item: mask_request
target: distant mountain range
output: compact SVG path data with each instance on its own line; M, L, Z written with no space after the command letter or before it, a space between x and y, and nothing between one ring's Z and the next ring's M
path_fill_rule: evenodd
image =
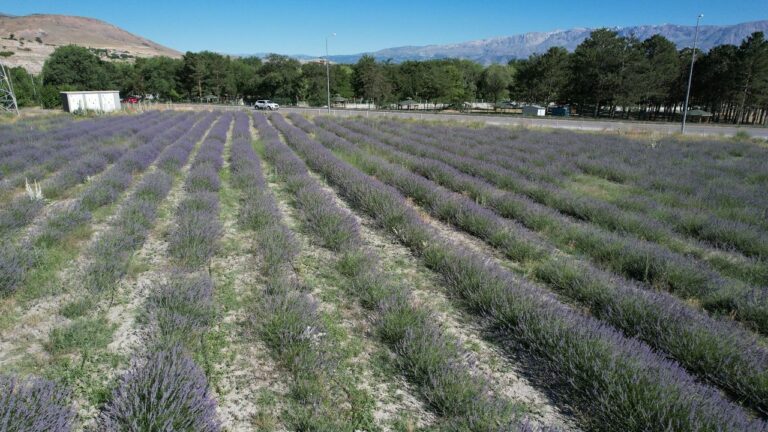
M181 56L180 52L131 33L103 21L91 18L60 15L35 14L24 16L13 16L0 13L0 61L9 66L21 66L34 73L39 73L45 60L58 45L74 44L90 48L106 60L129 60L138 57L167 56L177 58ZM380 60L391 60L395 62L448 58L458 58L472 60L483 64L504 63L512 59L525 58L535 53L542 53L554 46L561 46L571 51L594 31L588 27L575 29L527 33L445 45L409 46L390 48L368 53L329 56L332 61L338 63L354 63L365 54L369 54ZM768 20L724 26L705 25L700 27L699 47L706 50L721 44L740 44L745 37L756 31L762 31L768 34ZM692 45L695 27L667 24L614 28L622 35L633 35L644 40L655 34L660 34L668 38L680 48ZM317 56L291 55L304 62L318 60ZM250 55L267 56L261 53Z
M472 60L482 64L505 63L513 59L525 58L535 53L542 53L554 46L561 46L572 51L595 30L587 27L546 32L535 32L443 45L411 46L389 48L373 52L348 55L332 55L330 60L340 63L355 63L363 54L369 54L380 60L390 59L394 62L448 58L458 58ZM768 20L764 20L725 26L705 25L700 26L698 47L704 50L723 44L739 45L745 37L756 31L761 31L768 35ZM614 28L622 36L634 35L642 40L649 38L656 34L660 34L671 40L679 48L692 46L696 27L668 24L663 25L648 25ZM303 60L311 59L311 56L294 56Z

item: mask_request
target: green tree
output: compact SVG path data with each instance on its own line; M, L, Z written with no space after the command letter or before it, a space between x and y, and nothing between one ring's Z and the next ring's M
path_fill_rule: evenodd
M652 72L649 60L645 55L641 42L634 36L619 38L622 43L619 73L619 84L613 96L613 103L611 109L611 118L615 113L615 108L617 105L623 107L624 116L629 117L634 107L643 101L648 84L645 80Z
M310 105L315 106L325 105L327 102L327 77L325 64L321 63L313 62L302 65L302 79L305 84L306 94L305 93L306 100ZM331 97L338 95L348 99L354 97L354 91L352 87L352 76L353 72L352 68L348 65L335 64L330 66L330 93Z
M667 100L669 92L679 73L680 67L677 50L673 42L660 35L655 35L641 43L641 48L646 61L647 68L638 79L641 84L641 99L647 105L655 108L655 113L658 114L663 103Z
M748 121L749 109L765 103L768 93L768 41L766 41L762 32L755 32L744 40L737 51L734 73L739 92L739 104L738 113L735 119L736 124Z
M319 106L326 103L326 70L324 64L317 62L302 64L302 78L306 92L305 94L306 102L313 106Z
M231 63L232 75L237 92L239 96L249 100L255 98L257 94L260 81L259 72L262 65L261 59L257 57L249 57L243 58L233 59Z
M561 47L553 47L543 54L534 54L527 60L511 63L517 68L516 81L514 88L516 96L525 101L539 103L546 105L551 102L565 99L565 92L570 80L569 60L570 56L566 49Z
M511 67L504 65L495 64L487 67L482 73L480 81L480 90L485 98L495 103L502 99L507 97L509 93L509 88L512 83L512 78Z
M46 85L59 86L63 85L72 86L76 89L83 90L106 90L109 84L103 62L86 48L73 45L68 45L57 48L45 62L42 70L43 81Z
M258 89L258 97L263 98L270 98L282 103L291 102L296 102L305 98L306 92L306 85L302 79L301 65L299 61L286 56L274 54L270 54L266 59L260 70L261 80Z
M613 103L621 87L626 45L625 41L614 31L606 29L599 29L592 32L590 37L577 46L572 57L571 66L572 79L571 88L574 98L584 104L592 105L595 117L599 114L601 106Z
M204 92L204 84L209 73L207 65L202 56L196 53L188 52L184 54L182 61L182 67L179 73L180 80L185 91L190 98L201 98L206 95Z
M728 117L728 104L735 99L738 92L735 70L738 47L731 45L722 45L713 48L704 55L700 55L695 65L692 98L695 102L706 107L718 120L721 116ZM687 56L688 60L685 67L681 68L680 84L687 79L687 74L691 59ZM686 55L690 56L689 50ZM684 96L681 90L680 95Z
M429 63L420 61L405 61L396 67L393 71L393 76L392 80L393 86L393 90L397 99L402 100L410 98L432 100L435 93L429 86Z
M380 103L391 99L392 93L392 85L385 75L384 68L381 64L377 63L373 56L365 55L358 60L353 68L352 83L356 95L366 100L371 100Z

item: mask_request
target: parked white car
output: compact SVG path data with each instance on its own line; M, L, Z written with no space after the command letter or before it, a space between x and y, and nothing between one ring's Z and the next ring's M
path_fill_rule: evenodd
M279 105L269 100L257 100L254 105L255 110L256 109L263 110L277 110L279 109Z

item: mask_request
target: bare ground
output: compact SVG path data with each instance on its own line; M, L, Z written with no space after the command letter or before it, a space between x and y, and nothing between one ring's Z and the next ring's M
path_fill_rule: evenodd
M281 424L280 415L285 405L284 401L289 390L282 373L272 360L267 347L253 335L248 334L250 300L262 290L258 256L252 253L253 233L238 229L237 222L237 193L225 177L222 184L220 220L223 228L220 251L213 257L210 267L211 275L216 288L217 302L223 315L212 330L223 338L219 354L213 362L213 387L218 403L217 410L224 429L232 432L259 430L285 431L285 427ZM223 170L229 171L229 144L225 148Z

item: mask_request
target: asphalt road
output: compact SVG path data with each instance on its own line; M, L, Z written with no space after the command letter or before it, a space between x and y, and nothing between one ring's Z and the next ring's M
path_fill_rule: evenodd
M403 118L430 120L446 120L466 122L483 122L490 125L497 125L554 128L589 131L642 132L652 132L662 134L677 134L680 130L680 123L619 121L599 120L568 118L570 119L548 117L544 118L475 114L460 114L428 113L416 111L385 111L332 109L330 113L334 116L369 116ZM768 140L768 128L762 127L722 125L711 125L688 123L686 127L686 134L704 136L732 136L739 132L745 132L750 136ZM191 109L252 110L250 107L242 107L200 104L159 104L158 108ZM280 112L287 113L296 112L308 115L328 115L327 109L313 108L281 107Z

